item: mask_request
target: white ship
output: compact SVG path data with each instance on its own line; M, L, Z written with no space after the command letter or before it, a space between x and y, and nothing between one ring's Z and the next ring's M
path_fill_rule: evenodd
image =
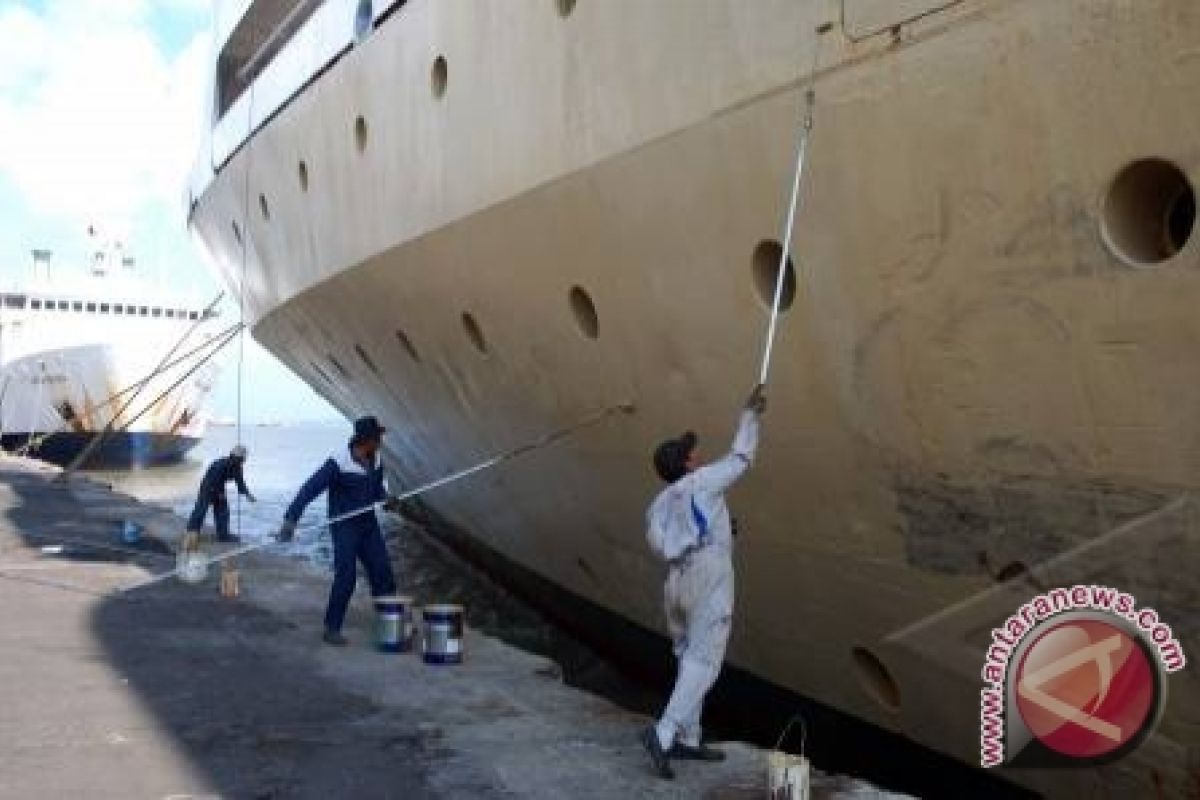
M201 440L206 426L205 402L219 371L214 363L201 360L219 344L210 330L211 311L154 289L136 274L136 260L118 243L103 243L93 234L94 247L85 271L60 271L53 266L51 250L34 250L32 275L18 287L0 293L0 427L4 449L66 465L88 450L83 466L90 468L142 467L176 461Z
M614 404L634 402L638 412L425 498L463 548L629 656L662 655L661 573L644 540L643 511L658 487L648 457L658 440L694 427L707 454L722 449L757 368L809 67L817 98L803 208L793 242L797 277L777 338L764 442L757 466L736 492L738 603L723 687L747 705L750 687L783 690L974 767L980 763L980 676L989 632L1044 585L1118 585L1162 612L1187 650L1200 654L1200 553L1196 523L1154 513L1200 484L1200 296L1194 184L1200 172L1200 5L1193 0L832 0L245 0L217 4L211 128L190 183L187 217L233 288L242 292L255 337L348 417L376 413L390 430L386 463L401 485L417 485ZM1120 762L1077 769L1005 768L986 774L1059 796L1190 796L1200 780L1200 682L1194 669L1170 676L1166 712L1152 737Z

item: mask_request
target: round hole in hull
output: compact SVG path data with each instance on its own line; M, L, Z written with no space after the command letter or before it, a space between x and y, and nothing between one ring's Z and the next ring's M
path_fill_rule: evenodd
M856 672L861 686L878 702L890 711L899 710L901 700L899 688L884 664L870 651L863 647L854 647L851 652Z
M444 96L448 82L448 65L445 57L440 55L434 60L431 72L431 86L432 92L435 98L440 98Z
M753 253L752 266L754 282L760 298L769 310L773 306L783 249L779 242L772 240L764 240L757 245ZM781 312L789 309L794 301L796 290L796 278L792 260L789 254L786 264L783 284L779 307Z
M473 316L469 313L464 312L462 315L462 322L466 335L473 346L480 352L486 354L488 351L487 343L481 328Z
M1107 246L1121 260L1132 266L1139 267L1159 264L1177 255L1189 242L1195 223L1196 201L1193 186L1181 169L1171 162L1157 158L1148 158L1134 162L1123 169L1112 182L1104 202L1102 217L1102 233Z
M593 302L589 294L582 287L576 286L569 291L569 302L576 322L582 334L587 338L594 339L598 337L599 327L598 316Z

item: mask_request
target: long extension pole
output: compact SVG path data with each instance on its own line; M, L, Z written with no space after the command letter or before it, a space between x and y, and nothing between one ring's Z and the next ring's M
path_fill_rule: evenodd
M775 288L759 375L759 384L764 386L767 382L782 298L785 286L795 220L800 203L801 191L809 141L813 126L815 95L813 84L819 62L821 36L832 29L832 23L825 23L817 28L813 51L813 59L808 78L808 86L804 95L804 113L798 142L795 166L782 242L782 249L777 271Z
M487 459L472 466L406 491L396 496L393 501L404 501L465 478L535 450L543 448L584 428L591 426L616 413L631 414L636 410L632 404L620 404L597 412L573 424L550 433L536 440ZM298 528L297 533L320 529L375 510L384 506L386 501L379 501L320 522ZM268 540L234 548L207 560L207 564L215 564L277 544L275 539ZM168 572L131 585L116 591L123 593L159 583L177 575L181 571L177 568Z

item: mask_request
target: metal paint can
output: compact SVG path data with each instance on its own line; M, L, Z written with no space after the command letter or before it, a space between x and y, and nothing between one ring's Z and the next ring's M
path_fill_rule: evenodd
M376 643L379 651L396 653L408 651L411 647L412 635L412 612L413 602L411 597L403 596L386 596L373 598L376 614Z
M423 629L422 646L424 661L429 664L462 664L463 655L464 609L459 605L427 605L422 610Z

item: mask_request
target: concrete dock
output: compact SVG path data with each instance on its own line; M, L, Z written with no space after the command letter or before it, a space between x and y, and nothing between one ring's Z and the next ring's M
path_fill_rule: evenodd
M294 559L266 552L240 559L242 597L220 598L215 574L196 587L171 580L126 594L113 591L174 567L173 549L183 523L171 513L80 478L57 483L57 470L15 458L0 459L0 759L0 798L426 798L458 797L609 798L651 797L754 798L765 796L765 754L749 745L725 743L728 759L720 766L680 762L674 783L653 778L637 736L649 721L562 683L554 663L468 629L465 664L455 667L427 667L413 654L387 655L372 650L367 592L359 591L347 625L351 646L339 649L322 644L317 636L328 585L325 577ZM822 799L888 796L859 781L817 774L814 795ZM143 540L127 552L116 534L125 519L144 526Z

